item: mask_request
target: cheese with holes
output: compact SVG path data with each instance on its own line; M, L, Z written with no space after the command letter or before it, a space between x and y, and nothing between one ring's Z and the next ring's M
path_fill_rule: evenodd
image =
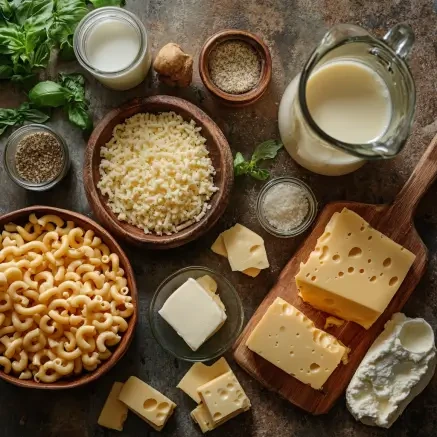
M124 403L127 407L150 425L157 431L162 430L177 405L158 391L132 375L124 385L119 396L119 400Z
M224 306L220 299L216 299L195 280L190 277L186 282L179 287L166 301L161 309L158 311L161 317L171 326L194 352L209 338L221 328L227 318Z
M340 363L342 359L347 353L347 348L343 345L333 336L315 327L314 323L301 312L281 298L276 298L250 335L246 343L248 348L292 376L316 389L320 389Z
M205 405L201 403L191 412L191 416L195 423L197 423L201 429L202 432L205 433L216 428L213 423L210 415Z
M198 391L199 387L232 370L224 357L223 357L210 366L204 364L199 362L194 364L178 384L177 387L183 391L195 401L200 404L201 400Z
M327 225L323 234L317 241L316 247L306 262L301 264L296 280L302 299L316 308L346 320L353 321L368 329L384 311L399 288L415 259L415 255L370 226L365 220L355 213L345 208L341 213L335 213Z
M233 372L230 371L205 384L198 388L198 392L203 403L209 414L212 423L215 427L223 423L241 413L250 409L251 405L249 400Z
M123 425L127 418L128 413L128 409L125 404L118 400L118 398L123 386L123 383L115 382L112 387L111 391L106 401L104 406L98 419L98 425L111 429L121 431L123 430Z

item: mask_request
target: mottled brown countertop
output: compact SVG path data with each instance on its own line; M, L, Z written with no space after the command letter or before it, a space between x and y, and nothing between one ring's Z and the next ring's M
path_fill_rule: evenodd
M342 22L358 23L380 36L396 23L407 22L413 27L417 38L410 62L417 87L417 115L411 138L401 155L394 160L369 164L353 174L338 178L317 176L299 168L283 150L273 165L273 176L294 175L310 184L322 206L328 201L342 199L373 203L391 202L437 130L437 62L437 3L430 0L322 0L127 0L127 8L140 16L150 32L154 52L168 41L178 42L188 52L197 56L204 40L213 33L224 28L242 28L260 34L270 47L273 59L273 80L267 94L254 106L237 110L221 107L213 101L203 88L196 70L194 86L178 91L159 85L151 74L142 85L128 92L110 92L89 76L88 92L96 122L111 109L133 97L154 94L174 94L187 99L202 107L221 127L234 150L248 154L256 144L266 139L278 137L277 120L278 105L285 87L299 71L310 52L329 26ZM140 321L132 346L117 366L97 382L83 388L61 392L28 391L0 382L0 437L40 437L155 436L159 435L134 415L129 416L122 434L100 428L96 421L112 382L136 375L162 391L179 405L161 436L199 437L200 432L188 416L194 403L174 387L190 365L174 359L160 348L152 337L148 326L147 311L152 294L159 283L173 271L188 265L206 265L225 273L237 288L244 303L246 319L251 316L303 238L279 240L269 236L260 227L255 216L255 200L262 183L243 177L236 182L230 206L218 225L203 238L182 248L159 253L125 247L137 275L140 294ZM341 398L328 415L313 417L294 407L266 390L233 363L231 364L253 404L253 410L234 419L209 435L239 437L245 436L352 437L372 436L429 437L437 435L437 376L419 398L414 401L390 431L370 428L355 422ZM47 204L90 214L82 183L82 162L86 139L57 112L50 124L67 138L73 164L69 175L58 187L47 193L31 193L14 186L0 166L0 214L34 204ZM272 267L254 280L230 271L227 262L210 252L209 247L217 234L237 221L247 225L265 238ZM404 310L410 316L422 316L437 328L437 201L437 186L434 185L422 201L416 215L416 225L430 252L429 269ZM15 106L21 97L8 86L0 86L0 107ZM75 62L62 66L63 71L81 71ZM0 159L3 152L5 137L0 140Z

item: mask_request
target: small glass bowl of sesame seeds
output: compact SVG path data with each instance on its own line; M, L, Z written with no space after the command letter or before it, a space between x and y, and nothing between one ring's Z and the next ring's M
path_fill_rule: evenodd
M21 127L11 134L7 141L4 153L4 166L10 178L18 185L26 189L33 191L45 191L55 186L67 174L70 164L69 152L66 143L57 133L47 126L39 124L30 124Z
M315 196L309 186L297 178L289 177L280 177L270 181L264 185L258 196L256 210L258 219L263 228L268 232L276 237L285 238L293 237L302 233L310 227L314 220L317 214L317 201Z

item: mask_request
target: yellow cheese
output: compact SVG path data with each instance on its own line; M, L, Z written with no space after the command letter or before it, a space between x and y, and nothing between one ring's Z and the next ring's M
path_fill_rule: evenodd
M249 229L237 223L236 225L223 233L223 238L231 268L234 271L242 271L251 268L264 269L269 267L269 263L267 257L264 244L264 240L258 235Z
M333 326L335 327L339 327L343 325L345 322L344 320L338 319L334 317L330 316L328 316L325 321L324 329L327 329Z
M230 371L205 384L198 388L198 393L212 420L213 425L217 426L236 416L241 412L249 410L251 406L250 402L241 386L232 371Z
M191 412L191 416L194 421L198 424L201 429L202 432L205 433L214 429L215 427L212 421L212 419L208 411L205 406L201 403Z
M208 275L204 275L204 276L197 278L196 280L207 292L215 294L217 291L217 284L215 280Z
M292 376L316 389L320 389L339 364L347 349L333 336L315 327L314 323L301 312L281 298L276 298L252 332L245 345L251 350Z
M125 404L118 400L118 397L123 387L123 383L115 382L112 387L111 391L107 399L99 417L98 422L99 425L107 428L116 430L121 431L123 430L123 425L127 417L128 413L128 409Z
M119 398L128 408L144 420L156 430L161 431L177 405L158 391L132 375L124 385L120 393Z
M199 387L228 372L231 370L225 358L221 358L210 366L204 364L199 362L194 364L178 384L177 387L183 391L195 401L200 404L201 400L197 391Z
M305 264L301 264L300 270L296 277L296 282L303 300L318 309L347 320L353 321L368 329L383 312L399 288L415 259L415 255L374 229L357 214L345 208L341 213L335 213L326 227L324 233L317 241L316 247Z

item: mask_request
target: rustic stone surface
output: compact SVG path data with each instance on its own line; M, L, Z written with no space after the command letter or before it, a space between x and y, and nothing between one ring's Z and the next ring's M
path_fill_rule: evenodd
M151 73L144 84L128 92L109 91L89 77L88 92L96 121L117 105L139 95L164 94L178 95L197 104L212 116L223 130L234 150L249 155L253 147L264 139L277 138L277 108L285 87L300 69L314 46L329 26L342 22L361 24L380 36L398 21L412 24L417 39L410 63L417 87L417 114L411 138L402 154L394 160L369 164L353 174L338 178L327 178L312 174L298 167L283 151L271 168L274 176L291 175L299 177L312 186L321 206L331 200L343 199L374 203L390 202L400 189L437 129L437 107L435 74L437 43L437 4L428 0L363 1L359 0L244 0L202 0L128 0L127 8L140 16L150 31L154 53L167 42L175 41L196 58L203 41L214 32L226 28L243 28L260 34L270 47L273 58L273 80L268 93L256 105L236 110L218 106L203 88L195 67L194 85L184 90L176 90L159 84ZM250 317L277 277L280 271L304 237L280 241L264 233L255 218L255 200L262 183L243 177L236 182L230 207L218 225L204 238L185 247L161 253L126 248L137 275L141 300L141 316L134 342L124 359L102 379L87 387L67 392L28 391L0 382L0 437L52 437L155 436L159 434L131 414L122 434L101 429L95 422L112 383L136 374L178 403L175 415L160 435L167 436L195 436L201 434L188 417L194 403L174 387L190 365L174 359L162 350L151 336L147 318L148 304L157 285L174 270L191 265L206 265L225 273L237 288L243 300L246 318ZM210 435L231 437L281 435L285 436L352 437L374 436L431 437L437 434L437 377L388 432L355 423L342 398L327 416L313 417L297 409L263 388L236 366L231 364L253 404L252 410L224 425ZM90 215L82 184L82 160L86 139L58 112L49 124L67 139L73 163L71 171L61 185L47 193L29 193L17 187L8 179L2 165L0 169L0 213L35 204L55 205ZM254 280L230 271L227 262L210 252L209 247L217 234L237 221L246 224L265 238L272 267ZM437 279L437 216L436 189L434 185L421 203L416 216L416 226L430 250L430 265L427 273L405 309L408 316L421 316L437 327L437 300L435 290ZM0 107L13 107L24 98L7 85L0 88ZM62 66L63 71L80 71L75 62ZM0 142L0 159L5 143L4 136Z

